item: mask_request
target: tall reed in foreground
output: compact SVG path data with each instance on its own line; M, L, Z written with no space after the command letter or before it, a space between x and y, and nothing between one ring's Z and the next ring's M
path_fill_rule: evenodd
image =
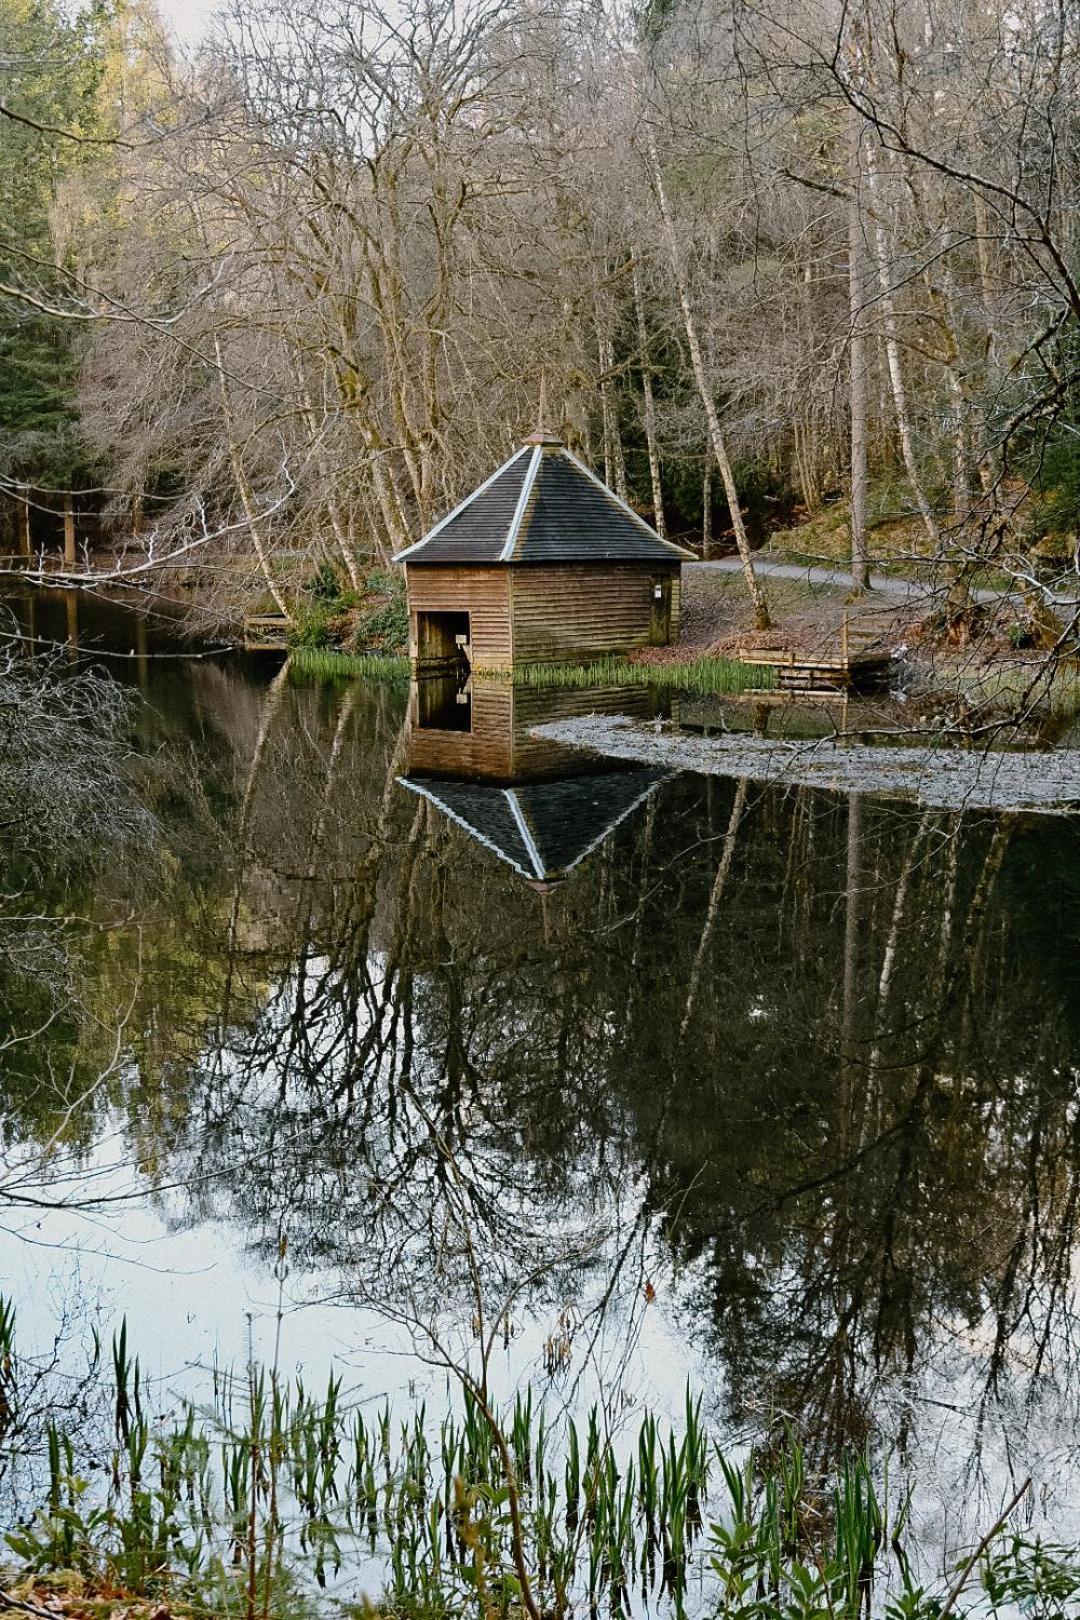
M31 1522L7 1535L8 1549L27 1572L78 1571L96 1589L188 1604L237 1620L276 1620L318 1612L367 1586L386 1613L418 1620L519 1620L525 1602L509 1512L511 1489L520 1506L530 1593L545 1620L639 1614L720 1615L746 1620L856 1620L874 1610L897 1620L945 1620L949 1614L1030 1615L1039 1620L1074 1620L1080 1606L1080 1550L1042 1544L1012 1528L1025 1484L987 1535L947 1575L932 1583L918 1579L906 1494L891 1492L864 1455L849 1455L832 1475L822 1476L790 1433L767 1465L753 1452L734 1459L715 1445L702 1423L700 1399L687 1392L682 1423L669 1429L647 1411L628 1432L610 1434L598 1408L554 1426L530 1390L493 1421L468 1392L435 1423L423 1405L402 1417L357 1398L333 1375L321 1395L252 1366L240 1377L216 1373L212 1401L151 1422L143 1380L122 1328L114 1343L111 1436L89 1436L59 1410L47 1433L38 1510Z

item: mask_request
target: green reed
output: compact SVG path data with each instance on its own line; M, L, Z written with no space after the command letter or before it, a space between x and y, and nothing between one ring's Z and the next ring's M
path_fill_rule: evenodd
M766 666L753 666L722 658L703 657L683 662L648 663L612 658L590 662L529 665L512 671L509 677L515 685L537 689L560 688L582 689L607 686L643 686L702 694L744 692L750 690L776 688L776 673Z
M388 1403L371 1409L331 1377L320 1395L251 1366L241 1378L218 1373L209 1406L186 1404L170 1419L147 1420L145 1389L122 1328L114 1343L111 1428L97 1442L58 1415L45 1433L40 1507L33 1521L6 1537L11 1554L29 1571L74 1571L139 1596L191 1602L221 1617L268 1620L315 1611L319 1590L365 1563L385 1613L420 1619L516 1620L528 1611L553 1620L660 1610L677 1618L692 1612L750 1620L858 1620L873 1608L895 1620L936 1620L943 1612L992 1614L1018 1607L1042 1620L1075 1616L1080 1598L1080 1554L1015 1534L1005 1517L939 1589L924 1589L913 1573L907 1496L892 1494L864 1455L848 1455L830 1476L817 1472L792 1434L785 1433L767 1462L755 1452L735 1460L714 1444L702 1420L700 1398L687 1393L679 1427L666 1427L648 1411L614 1435L599 1408L554 1425L530 1389L500 1415L465 1386L460 1404L433 1424L423 1404L398 1421ZM517 1497L523 1545L515 1547L511 1492Z
M289 651L289 672L322 679L329 678L353 679L358 677L397 684L407 684L410 677L410 665L407 658L372 654L356 654L321 648L294 647Z

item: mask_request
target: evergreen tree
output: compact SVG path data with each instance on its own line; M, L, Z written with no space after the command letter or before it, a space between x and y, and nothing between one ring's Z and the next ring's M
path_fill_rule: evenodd
M86 334L81 323L55 317L46 312L66 300L65 265L57 251L55 214L65 180L94 160L95 147L84 143L94 130L102 65L97 39L101 17L90 12L71 17L56 0L0 0L0 282L25 296L0 293L0 478L47 488L66 488L88 471L77 427L76 378Z

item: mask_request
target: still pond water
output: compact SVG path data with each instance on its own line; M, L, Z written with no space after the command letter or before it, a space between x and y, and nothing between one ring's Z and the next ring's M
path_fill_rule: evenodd
M177 656L159 629L79 603L80 634L135 692L133 782L151 817L127 841L88 852L9 905L0 986L6 1028L3 1136L14 1161L56 1137L46 1173L3 1217L0 1273L37 1345L121 1317L160 1391L196 1388L210 1365L274 1356L318 1382L332 1362L358 1394L442 1402L447 1378L416 1352L416 1323L433 1324L464 1354L475 1330L459 1238L465 1220L487 1309L505 1299L497 1378L569 1404L600 1395L612 1414L650 1405L677 1414L687 1379L702 1392L713 1429L738 1445L788 1417L822 1458L867 1442L918 1471L923 1514L984 1516L1009 1476L1035 1472L1038 1513L1080 1534L1076 1263L1080 1201L1080 832L1072 818L951 814L880 800L604 766L528 736L541 719L648 704L638 694L477 693L465 717L454 693L421 702L397 685L313 682L260 658ZM63 602L38 602L33 631L63 640L72 627Z

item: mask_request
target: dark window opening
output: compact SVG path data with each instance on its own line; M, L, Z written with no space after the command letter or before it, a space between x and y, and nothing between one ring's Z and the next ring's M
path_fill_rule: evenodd
M439 665L448 671L460 664L469 665L471 661L470 615L466 612L417 612L417 660L420 665Z

